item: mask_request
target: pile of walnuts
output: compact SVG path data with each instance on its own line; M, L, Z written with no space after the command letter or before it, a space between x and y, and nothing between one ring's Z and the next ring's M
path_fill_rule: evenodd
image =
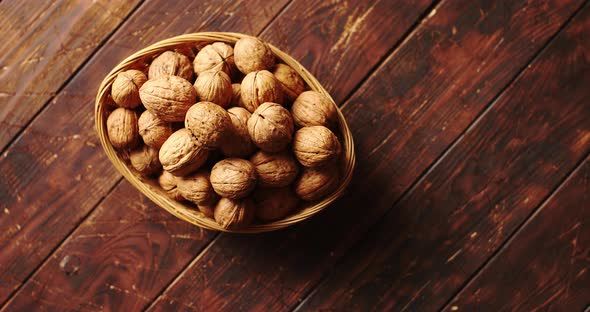
M221 42L217 42L201 47L198 51L188 48L165 52L155 57L147 69L143 71L132 69L119 73L112 85L111 95L116 107L107 118L107 129L111 144L138 174L146 178L155 178L168 196L176 200L191 202L206 216L212 218L224 228L236 229L254 222L268 222L281 219L296 211L301 201L319 201L334 191L339 181L337 165L341 149L340 141L335 133L338 128L336 107L326 96L314 91L307 91L303 80L293 68L276 61L274 54L264 42L254 37L239 39L234 46Z

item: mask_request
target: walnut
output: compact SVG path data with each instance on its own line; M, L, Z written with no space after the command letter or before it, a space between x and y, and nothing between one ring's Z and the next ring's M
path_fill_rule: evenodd
M230 131L232 124L229 114L220 106L210 102L199 102L191 107L186 114L185 127L192 133L193 139L198 145L208 149L214 149L219 147L226 134Z
M251 115L246 109L239 107L233 107L228 110L232 125L231 129L226 136L220 147L223 154L228 157L234 157L245 158L252 154L256 149L256 147L250 138L247 126L247 122Z
M282 103L283 99L282 87L276 78L267 70L259 71L250 73L245 76L241 84L241 102L243 106L251 112L253 112L264 102Z
M211 71L202 72L196 79L194 86L197 92L197 95L200 101L212 102L226 109L230 105L232 94L231 78L222 71Z
M211 171L210 180L213 187L216 193L223 197L232 198L242 198L248 195L255 187L257 178L254 166L247 160L236 158L227 158L214 165Z
M160 186L168 196L172 199L180 201L183 200L183 199L179 192L178 193L177 184L177 178L173 175L167 171L163 171L161 175L158 178L158 182Z
M159 172L162 168L159 159L158 150L144 145L142 148L132 151L129 156L130 162L132 167L140 174L144 176L148 176Z
M264 103L254 112L248 121L248 131L253 142L261 149L268 152L277 152L285 149L292 139L294 128L290 113L280 105L275 103Z
M139 90L147 80L147 79L144 73L138 70L128 70L119 73L116 77L111 87L111 95L113 100L119 107L134 108L140 105L141 101L139 95Z
M251 163L254 165L258 176L258 185L265 187L284 187L290 185L296 178L299 172L299 165L291 154L286 152L276 153L268 153L263 151L259 151L250 158Z
M272 221L284 218L286 216L295 210L299 202L299 198L295 194L288 186L283 188L257 188L253 193L253 200L255 207L255 216L262 221Z
M208 155L208 151L195 143L192 139L192 135L187 129L183 128L173 133L163 144L159 152L159 158L164 170L169 172L177 176L184 176L193 172L202 166L206 162Z
M115 149L131 149L137 146L139 142L138 123L136 113L132 110L120 107L116 109L108 116L106 124L107 124L107 132L111 143Z
M194 75L192 64L188 57L180 53L172 51L166 51L154 59L149 67L148 76L150 80L169 75L179 76L189 81L193 81Z
M234 61L234 49L228 44L221 42L215 42L202 48L195 57L193 64L194 66L194 71L198 76L203 72L210 70L217 70L225 72L228 76L233 77L237 71Z
M294 69L287 65L279 63L275 67L273 73L276 79L281 83L282 89L287 99L292 102L302 93L305 87L304 81L298 73Z
M202 213L207 217L210 218L214 218L214 210L217 203L216 201L215 203L214 203L210 205L197 205L198 210Z
M184 120L185 115L188 109L195 103L197 95L196 91L190 82L183 78L176 76L164 76L164 77L148 80L139 90L140 97L142 102L147 109L162 120L170 122L175 122Z
M253 37L246 37L238 40L234 47L234 58L236 66L242 73L247 74L254 71L265 70L269 70L275 65L275 58L269 46L260 39Z
M337 112L335 104L326 96L316 91L305 91L296 98L291 108L291 111L295 124L301 127L314 126L324 126L333 129L336 124L337 118Z
M297 159L303 166L310 167L317 167L322 166L336 159L340 153L341 147L337 137L327 128L323 126L313 126L309 127L304 127L296 132L293 141L293 150Z
M321 199L331 193L338 185L339 180L338 175L338 171L335 166L325 166L327 167L311 168L304 168L302 174L295 183L294 186L295 193L304 200L309 201L313 201Z
M230 104L231 107L243 107L243 105L241 103L241 84L239 83L236 83L232 84L232 98Z
M139 118L138 123L139 132L145 144L156 149L160 149L162 145L166 140L173 132L172 125L164 121L149 111L145 110Z
M177 178L177 184L178 190L183 198L198 205L210 205L214 203L218 200L218 195L214 191L209 179L210 174L208 170L202 169L188 176Z
M226 229L238 229L251 223L254 218L255 209L254 205L250 199L239 199L221 198L215 207L214 212L214 218L216 222Z

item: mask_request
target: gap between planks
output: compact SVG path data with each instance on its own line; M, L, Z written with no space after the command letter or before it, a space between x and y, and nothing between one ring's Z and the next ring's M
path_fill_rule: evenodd
M531 58L518 71L496 95L482 110L477 116L445 150L436 159L433 163L426 168L410 186L402 194L378 220L385 220L385 216L390 213L393 207L410 195L423 180L437 167L456 145L458 145L463 139L488 113L495 105L509 87L525 72L529 65L535 61L542 53L571 22L582 10L588 2L583 2L573 13ZM443 308L450 304L455 297L464 289L499 252L503 250L516 233L520 231L522 226L527 223L545 203L569 178L581 165L586 157L583 157L581 161L575 165L573 170L567 174L549 194L541 202L533 211L498 248L467 280L444 304ZM291 310L293 312L298 311L316 292L320 287L333 274L332 270L325 273L304 297L302 301ZM368 236L382 221L378 221L370 225L366 231L360 236L359 240L344 252L337 263L333 268L338 267L338 263L342 261L350 251L362 243L364 237ZM426 18L429 18L436 14L437 5ZM349 103L345 102L342 106L343 107Z
M25 122L21 125L18 126L22 127L9 139L4 147L0 152L0 155L5 153L8 149L12 147L16 141L20 138L26 129L48 108L50 103L54 100L57 95L61 93L64 89L79 73L87 64L103 47L108 41L126 22L147 0L140 0L128 13L113 30L104 37L94 50L90 52L87 56L70 75L51 95L39 109Z

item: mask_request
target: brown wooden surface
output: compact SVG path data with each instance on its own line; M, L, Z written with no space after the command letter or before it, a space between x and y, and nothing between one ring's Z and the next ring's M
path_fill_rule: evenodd
M567 200L587 191L587 169L573 170L590 151L589 71L588 50L589 12L581 0L543 1L346 1L315 2L307 0L279 1L132 2L40 1L33 9L22 10L20 2L6 0L0 3L1 25L7 39L16 43L0 48L0 76L5 86L17 89L2 97L0 147L12 142L0 158L0 228L0 301L5 311L200 310L384 310L447 310L558 308L582 309L587 302L587 245L590 239L585 228L588 199ZM304 223L282 231L255 235L229 235L199 230L168 215L124 181L104 157L93 132L93 99L99 83L113 66L130 53L165 37L202 30L235 31L259 35L300 60L329 90L342 108L355 137L358 162L356 174L347 194L324 213ZM555 252L537 247L557 233L567 235L550 242ZM49 48L35 62L22 63L45 45ZM551 273L530 281L524 278L547 269ZM548 222L558 214L568 214L553 227ZM512 271L519 270L524 279L514 283ZM509 296L525 288L528 296ZM563 203L566 208L547 210Z
M470 311L482 306L491 311L508 310L524 310L583 311L590 303L590 273L587 268L590 257L590 228L587 223L590 218L590 158L586 158L584 162L535 214L527 222L523 227L480 272L446 307L447 311L465 310ZM510 274L506 274L506 268L511 268Z

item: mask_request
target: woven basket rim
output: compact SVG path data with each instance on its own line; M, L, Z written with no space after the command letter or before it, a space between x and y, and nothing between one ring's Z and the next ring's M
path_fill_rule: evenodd
M319 202L305 205L298 212L280 220L262 224L255 223L243 228L235 229L226 229L217 224L214 220L206 217L194 207L190 207L167 197L165 193L158 188L152 186L131 170L119 156L109 141L106 129L106 113L109 107L107 101L111 85L118 73L131 67L137 63L167 50L188 44L207 43L218 41L234 44L238 39L249 36L241 33L225 32L198 32L164 39L134 53L115 66L103 80L98 90L95 103L95 128L104 151L117 170L136 188L156 204L178 218L203 228L211 230L236 233L257 233L277 230L307 219L320 212L342 195L351 180L355 164L354 144L351 132L340 109L329 94L315 77L297 61L270 43L267 43L277 58L297 71L311 89L326 95L335 106L337 110L343 149L343 153L341 158L340 185L331 195Z

